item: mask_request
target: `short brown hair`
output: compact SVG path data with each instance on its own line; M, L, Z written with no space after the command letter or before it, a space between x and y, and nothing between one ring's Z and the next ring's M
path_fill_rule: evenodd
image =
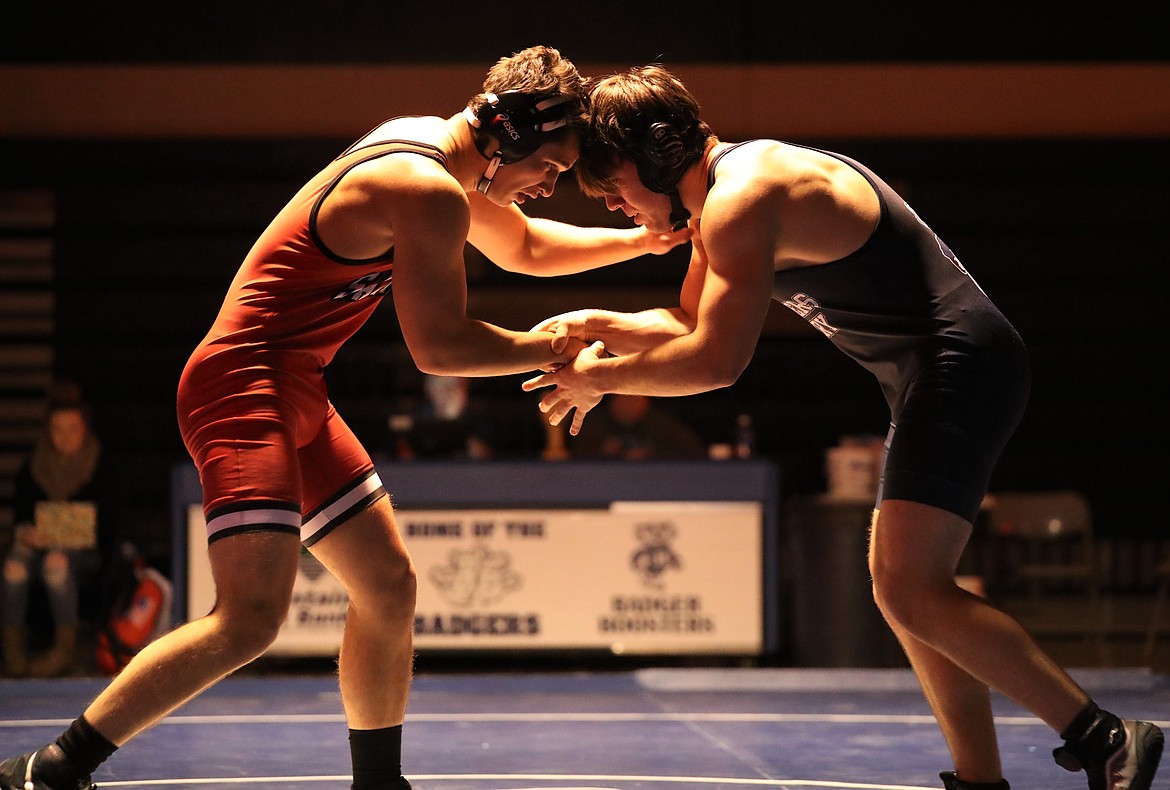
M588 196L601 197L612 191L611 173L620 158L627 158L635 163L646 186L659 192L663 186L672 187L685 169L702 154L713 133L700 116L700 107L696 99L678 78L661 65L652 64L591 81L588 93L588 123L576 169L579 186ZM665 123L675 132L668 150L655 150L654 145L648 145L652 126Z
M565 105L565 112L569 128L583 129L585 122L585 83L574 64L554 48L546 46L534 46L519 51L510 56L502 58L488 71L482 87L483 92L475 96L468 105L473 112L478 112L487 100L486 93L498 94L508 91L517 91L535 96L569 96L573 101Z
M46 392L46 409L45 413L46 421L56 412L65 411L79 411L88 426L91 422L91 410L78 383L69 379L57 379L51 383Z

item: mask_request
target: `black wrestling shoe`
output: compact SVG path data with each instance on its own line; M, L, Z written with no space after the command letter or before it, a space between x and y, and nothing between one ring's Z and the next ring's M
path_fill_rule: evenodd
M959 779L954 771L947 771L940 774L945 790L1010 790L1010 786L1007 781L1002 779L998 782L992 783L975 783L965 782Z
M95 790L96 786L90 780L88 776L76 781L49 783L37 768L38 758L46 749L57 748L50 746L37 751L0 761L0 790Z
M412 786L404 776L399 779L389 783L379 785L371 790L412 790ZM351 790L354 790L354 785L351 784Z
M1120 720L1121 727L1110 732L1110 746L1116 742L1115 747L1104 761L1091 763L1073 751L1069 744L1055 749L1053 753L1057 764L1072 772L1083 770L1087 773L1090 790L1149 790L1160 760L1164 744L1164 735L1158 727L1148 721Z

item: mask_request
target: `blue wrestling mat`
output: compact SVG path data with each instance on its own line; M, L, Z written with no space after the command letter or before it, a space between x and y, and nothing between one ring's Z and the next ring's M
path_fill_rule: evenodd
M901 669L643 669L611 673L421 674L415 680L404 733L403 769L417 790L586 790L692 790L704 788L854 788L858 790L938 790L938 772L951 767L945 744L911 673ZM349 788L349 756L345 722L333 677L239 675L225 680L119 750L93 778L102 787ZM0 681L0 742L4 756L36 748L57 735L103 687L103 679L65 679L48 681ZM1043 723L998 696L994 701L1006 775L1015 790L1085 790L1085 776L1062 771L1049 756L1058 739ZM1072 673L1103 707L1170 728L1170 676L1127 670L1084 670ZM1170 789L1170 769L1164 766L1154 788Z

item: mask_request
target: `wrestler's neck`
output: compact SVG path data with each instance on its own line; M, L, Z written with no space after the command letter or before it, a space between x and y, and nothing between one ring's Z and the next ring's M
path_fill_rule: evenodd
M448 158L447 166L450 173L460 184L466 192L475 192L477 185L489 162L479 151L470 125L461 113L448 119L444 124L445 138L439 145Z
M721 143L717 138L713 137L708 140L707 145L702 155L685 171L678 184L678 191L684 205L691 214L691 219L700 219L708 191L707 182L707 175L711 161L723 149L730 144Z

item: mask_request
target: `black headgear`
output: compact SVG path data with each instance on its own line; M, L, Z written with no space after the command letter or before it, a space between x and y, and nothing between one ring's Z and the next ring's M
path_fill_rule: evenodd
M691 215L683 205L677 191L677 185L686 169L699 158L701 151L698 145L698 139L701 132L697 123L687 123L681 119L671 118L666 121L656 121L650 124L639 148L630 153L643 184L650 191L667 195L671 201L672 210L670 218L673 229L678 230L685 226Z
M478 191L486 193L500 164L512 164L529 156L547 140L549 133L568 124L567 103L572 101L572 97L557 95L537 95L516 91L506 91L499 94L486 93L486 100L475 113L468 106L464 111L465 118L476 131L476 145L481 154L491 160L477 187ZM494 137L499 147L489 155L488 149Z

